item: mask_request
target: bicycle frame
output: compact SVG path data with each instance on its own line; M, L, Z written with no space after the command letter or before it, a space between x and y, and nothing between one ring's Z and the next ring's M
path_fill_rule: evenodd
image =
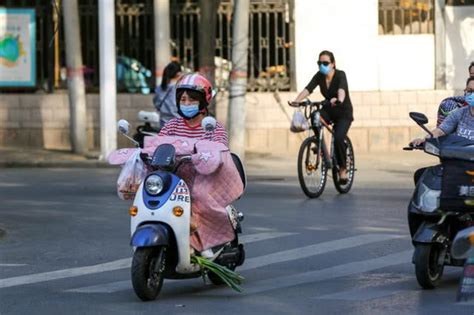
M324 151L327 165L329 169L333 167L334 147L334 136L333 131L330 125L320 116L321 104L316 103L315 105L313 103L305 107L305 113L304 111L305 118L310 120L311 125L311 129L314 133L314 137L318 139L318 143L322 144L318 146L317 159L317 166L319 163L319 159L321 151L321 147ZM327 129L331 136L331 141L330 152L328 150L324 136L324 129ZM310 119L313 115L314 119ZM312 109L316 107L316 110Z

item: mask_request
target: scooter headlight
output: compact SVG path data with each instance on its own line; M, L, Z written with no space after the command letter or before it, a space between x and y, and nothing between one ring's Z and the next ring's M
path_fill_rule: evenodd
M433 212L437 209L439 208L439 200L441 191L439 190L433 190L428 187L422 183L420 183L417 199L418 206L422 211L427 212Z
M146 192L151 195L155 196L159 194L163 191L164 186L164 182L161 176L153 174L153 175L148 176L144 184Z

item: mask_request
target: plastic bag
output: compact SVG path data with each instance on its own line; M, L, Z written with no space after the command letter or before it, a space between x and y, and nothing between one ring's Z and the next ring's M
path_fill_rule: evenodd
M141 183L145 177L147 173L147 169L144 163L140 157L140 149L136 149L134 153L129 157L123 166L122 170L118 178L117 183L117 193L119 197L123 200L130 200L134 199L136 193Z
M296 133L298 132L302 132L309 129L309 125L307 120L302 112L299 109L294 112L291 123L290 128L291 131Z

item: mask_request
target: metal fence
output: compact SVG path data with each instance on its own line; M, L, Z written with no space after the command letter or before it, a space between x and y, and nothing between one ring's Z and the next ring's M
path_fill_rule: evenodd
M430 34L434 33L434 0L379 0L379 35L421 34Z
M248 89L252 91L290 90L291 56L293 50L291 27L292 21L290 20L293 0L251 0L249 22L249 64ZM154 49L153 0L116 0L116 38L117 54L135 58L151 71L155 69ZM64 74L54 80L55 65L54 60L54 49L52 41L54 31L52 20L54 7L51 0L0 0L0 6L13 7L35 7L37 14L37 72L38 88L65 87ZM196 0L171 0L171 37L172 55L187 68L191 70L198 70L198 35L200 20L200 11ZM89 91L97 90L99 86L99 65L98 8L96 0L79 0L83 61L85 68L86 85ZM232 23L233 0L221 0L217 12L216 35L216 84L221 88L226 88L228 83L227 79L231 68ZM63 27L61 22L58 28L59 42L56 54L59 55L59 66L64 70L65 64ZM151 77L148 83L152 84L155 80Z

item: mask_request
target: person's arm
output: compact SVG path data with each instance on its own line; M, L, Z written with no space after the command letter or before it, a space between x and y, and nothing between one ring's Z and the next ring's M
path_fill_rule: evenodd
M312 93L315 88L319 85L318 76L318 75L319 72L315 74L307 86L300 92L296 98L292 103L298 103L302 101Z
M219 123L218 122L212 138L213 141L221 143L228 147L228 135L226 129Z
M306 88L304 89L302 89L304 90L300 92L293 102L294 103L298 103L302 101L308 96L311 94Z
M346 95L346 90L348 90L348 86L346 76L344 72L340 70L339 74L339 78L338 82L339 82L337 93L337 97L332 98L330 101L333 107L334 106L338 105L344 102Z
M429 135L425 138L417 138L411 141L410 144L414 146L418 146L425 142L427 138L431 137ZM444 131L438 128L436 128L431 131L432 133L434 138L440 137L445 135Z
M443 123L433 130L432 131L433 137L435 138L449 134L455 131L460 120L462 116L462 109L460 108L461 109L457 109L450 114L443 122ZM415 146L422 144L426 140L424 139L418 138L420 139L415 139L410 143Z

